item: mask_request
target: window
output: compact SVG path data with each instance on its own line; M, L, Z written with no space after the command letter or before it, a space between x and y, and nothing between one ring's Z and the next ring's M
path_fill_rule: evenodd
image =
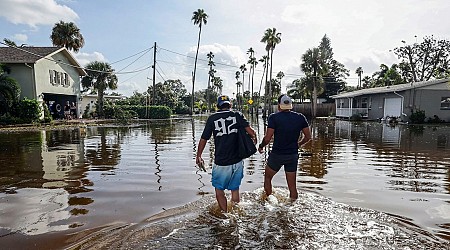
M64 84L65 86L69 86L70 85L70 81L69 76L67 73L64 73L64 77L65 79Z
M441 97L440 107L441 109L450 110L450 97Z
M339 108L343 108L344 106L344 99L339 99Z
M55 73L53 73L54 77L54 85L58 85L59 83L59 81L58 72L54 70L53 72Z
M361 100L361 108L368 108L368 98L367 97L363 97Z
M54 81L53 70L49 70L50 82L50 84L54 84Z
M70 80L68 74L66 73L59 72L55 70L49 70L49 76L50 84L55 85L53 86L60 85L66 87L70 85Z

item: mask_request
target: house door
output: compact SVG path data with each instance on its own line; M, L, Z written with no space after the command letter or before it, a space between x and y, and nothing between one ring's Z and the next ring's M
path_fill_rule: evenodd
M399 117L401 116L402 104L402 99L400 98L385 98L384 105L384 117Z

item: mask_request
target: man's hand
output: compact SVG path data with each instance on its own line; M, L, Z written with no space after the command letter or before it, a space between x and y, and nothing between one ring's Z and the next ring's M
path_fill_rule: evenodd
M204 161L203 160L201 156L196 156L196 164L198 165L203 164Z

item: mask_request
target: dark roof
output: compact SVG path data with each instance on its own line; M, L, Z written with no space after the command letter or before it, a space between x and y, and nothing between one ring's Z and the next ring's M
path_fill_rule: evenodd
M394 92L408 90L410 89L424 87L432 85L439 84L450 81L450 79L441 79L437 80L434 80L418 82L388 86L371 88L352 91L350 92L344 92L336 95L330 96L330 97L334 99L343 98L348 98L365 95Z
M9 47L0 47L0 63L33 63L40 59L53 53L61 49L60 47L21 47L17 48Z
M0 63L34 63L39 60L43 58L47 58L51 55L57 53L63 53L67 58L72 66L76 68L81 76L87 75L85 71L68 50L63 47L0 47Z

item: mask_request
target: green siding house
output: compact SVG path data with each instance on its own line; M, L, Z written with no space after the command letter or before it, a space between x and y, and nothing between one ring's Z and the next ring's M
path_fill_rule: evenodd
M331 96L335 100L336 108L336 117L349 118L353 115L358 114L365 118L373 120L380 119L385 119L394 117L399 118L403 121L408 122L410 116L414 111L421 110L425 111L425 116L432 118L437 115L443 121L450 122L450 79L435 80L403 84L373 88L357 90L350 92L346 92Z

